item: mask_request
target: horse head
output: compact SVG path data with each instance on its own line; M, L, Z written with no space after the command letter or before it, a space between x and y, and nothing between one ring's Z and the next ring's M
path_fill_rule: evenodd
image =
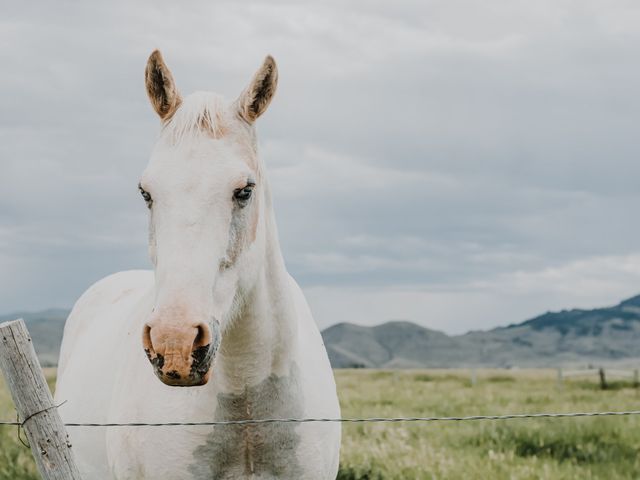
M227 101L216 93L198 92L183 98L176 87L174 80L159 51L154 51L148 59L145 75L147 93L154 109L161 119L161 132L139 184L140 192L149 209L149 254L155 270L155 303L142 332L143 347L159 379L165 384L175 386L193 386L207 383L224 330L241 309L244 292L249 291L261 273L265 255L265 213L269 199L267 187L257 154L254 122L267 109L277 86L277 69L273 58L267 57L248 86L235 101Z

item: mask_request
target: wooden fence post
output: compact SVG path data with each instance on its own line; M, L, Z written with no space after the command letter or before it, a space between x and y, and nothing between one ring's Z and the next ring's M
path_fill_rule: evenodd
M55 405L42 371L24 321L21 319L0 324L0 368L4 374L8 386L28 440L38 469L44 480L77 480L81 478L75 462L66 430Z
M604 368L601 367L599 370L600 384L602 390L606 390L608 387L606 379L605 372Z

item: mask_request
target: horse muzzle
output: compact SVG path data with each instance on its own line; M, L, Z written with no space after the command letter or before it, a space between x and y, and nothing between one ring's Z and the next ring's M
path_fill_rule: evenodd
M144 350L153 367L156 376L164 383L171 386L197 386L206 384L210 378L211 368L219 345L220 333L219 323L215 320L210 324L183 325L158 321L151 321L144 326L142 338Z

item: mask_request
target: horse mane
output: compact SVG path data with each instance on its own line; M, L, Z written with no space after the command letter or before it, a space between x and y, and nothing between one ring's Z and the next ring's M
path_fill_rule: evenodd
M195 135L203 133L218 138L222 137L225 130L224 119L226 107L224 99L221 95L210 92L195 92L185 98L172 116L165 124L163 128L163 132L172 144L178 144L187 138L191 138Z

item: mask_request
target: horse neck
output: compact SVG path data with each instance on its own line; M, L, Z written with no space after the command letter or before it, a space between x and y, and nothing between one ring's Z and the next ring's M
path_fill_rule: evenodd
M268 187L265 193L266 200L265 215L266 240L265 247L265 260L257 281L251 291L244 292L239 313L224 332L214 372L217 369L226 390L243 391L246 386L258 383L273 374L280 376L288 374L295 359L298 322L290 278L285 266L281 251Z

